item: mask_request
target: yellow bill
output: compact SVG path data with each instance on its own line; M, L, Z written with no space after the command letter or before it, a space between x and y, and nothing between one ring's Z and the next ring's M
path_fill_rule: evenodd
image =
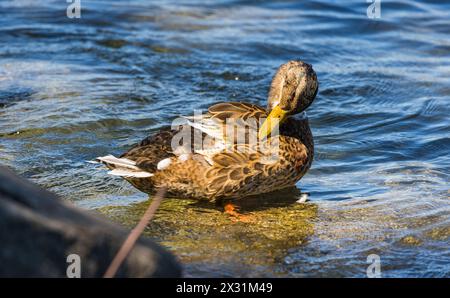
M272 110L260 128L258 134L260 140L262 140L268 136L274 129L277 125L281 124L287 117L288 113L282 109L277 105Z

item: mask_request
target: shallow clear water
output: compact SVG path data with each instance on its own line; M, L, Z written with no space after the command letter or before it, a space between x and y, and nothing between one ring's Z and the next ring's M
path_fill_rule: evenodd
M264 105L270 81L277 66L296 57L312 64L321 83L318 97L308 111L316 146L316 157L311 170L297 185L312 196L308 207L264 201L269 209L260 211L258 224L230 224L219 211L210 206L199 208L194 204L170 199L147 232L172 250L184 262L188 276L232 275L245 276L365 276L367 255L374 253L380 255L382 276L450 276L450 213L449 196L450 158L448 152L450 144L450 5L434 1L382 1L381 19L375 20L367 18L365 1L204 1L82 1L81 19L67 19L65 1L17 0L0 2L0 163L8 165L24 176L82 207L99 210L112 218L132 226L145 206L147 197L119 179L108 177L105 172L94 169L84 161L108 153L119 154L147 135L170 123L172 118L223 100L252 102ZM188 215L190 220L176 221L171 214ZM198 220L209 216L210 220L197 225ZM271 262L261 257L274 254ZM214 243L214 255L207 247ZM265 235L272 230L278 237ZM282 225L289 222L289 233ZM293 231L299 228L298 239Z

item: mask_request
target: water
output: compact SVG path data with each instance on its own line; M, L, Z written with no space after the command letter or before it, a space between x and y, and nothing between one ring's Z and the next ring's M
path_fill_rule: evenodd
M450 277L449 137L450 57L450 5L434 1L382 1L381 20L368 19L366 1L238 1L128 1L82 1L81 19L67 19L65 1L16 0L0 2L0 163L12 167L15 171L81 207L97 210L129 226L135 224L146 205L147 197L119 179L111 177L83 162L99 155L122 153L134 143L168 123L175 117L223 100L244 101L265 105L269 83L277 66L291 59L299 58L313 65L320 82L318 98L308 110L317 152L312 168L297 186L311 194L308 205L278 204L274 200L264 201L265 210L249 210L260 216L256 224L233 224L218 210L211 206L198 206L193 202L168 199L146 233L170 248L184 264L187 276L365 276L368 254L380 255L382 276Z

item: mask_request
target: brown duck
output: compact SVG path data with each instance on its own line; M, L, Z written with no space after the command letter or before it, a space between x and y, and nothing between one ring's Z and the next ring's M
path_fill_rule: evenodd
M193 198L213 201L244 198L294 186L310 168L314 152L313 138L304 112L311 104L316 96L318 89L317 77L311 65L300 61L291 61L280 66L272 81L269 93L267 109L254 104L238 102L225 102L212 105L204 115L182 118L177 124L143 140L118 158L110 155L95 159L110 168L110 174L121 176L138 189L146 193L154 193L157 188L165 187L170 195L181 198Z

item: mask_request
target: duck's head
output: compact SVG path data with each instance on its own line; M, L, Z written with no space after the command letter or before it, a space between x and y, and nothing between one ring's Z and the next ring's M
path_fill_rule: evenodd
M290 61L280 66L273 78L269 92L268 107L269 114L266 120L260 128L259 133L259 138L262 139L269 135L276 125L281 125L288 117L302 112L311 105L318 91L318 83L316 74L311 65L301 61Z

